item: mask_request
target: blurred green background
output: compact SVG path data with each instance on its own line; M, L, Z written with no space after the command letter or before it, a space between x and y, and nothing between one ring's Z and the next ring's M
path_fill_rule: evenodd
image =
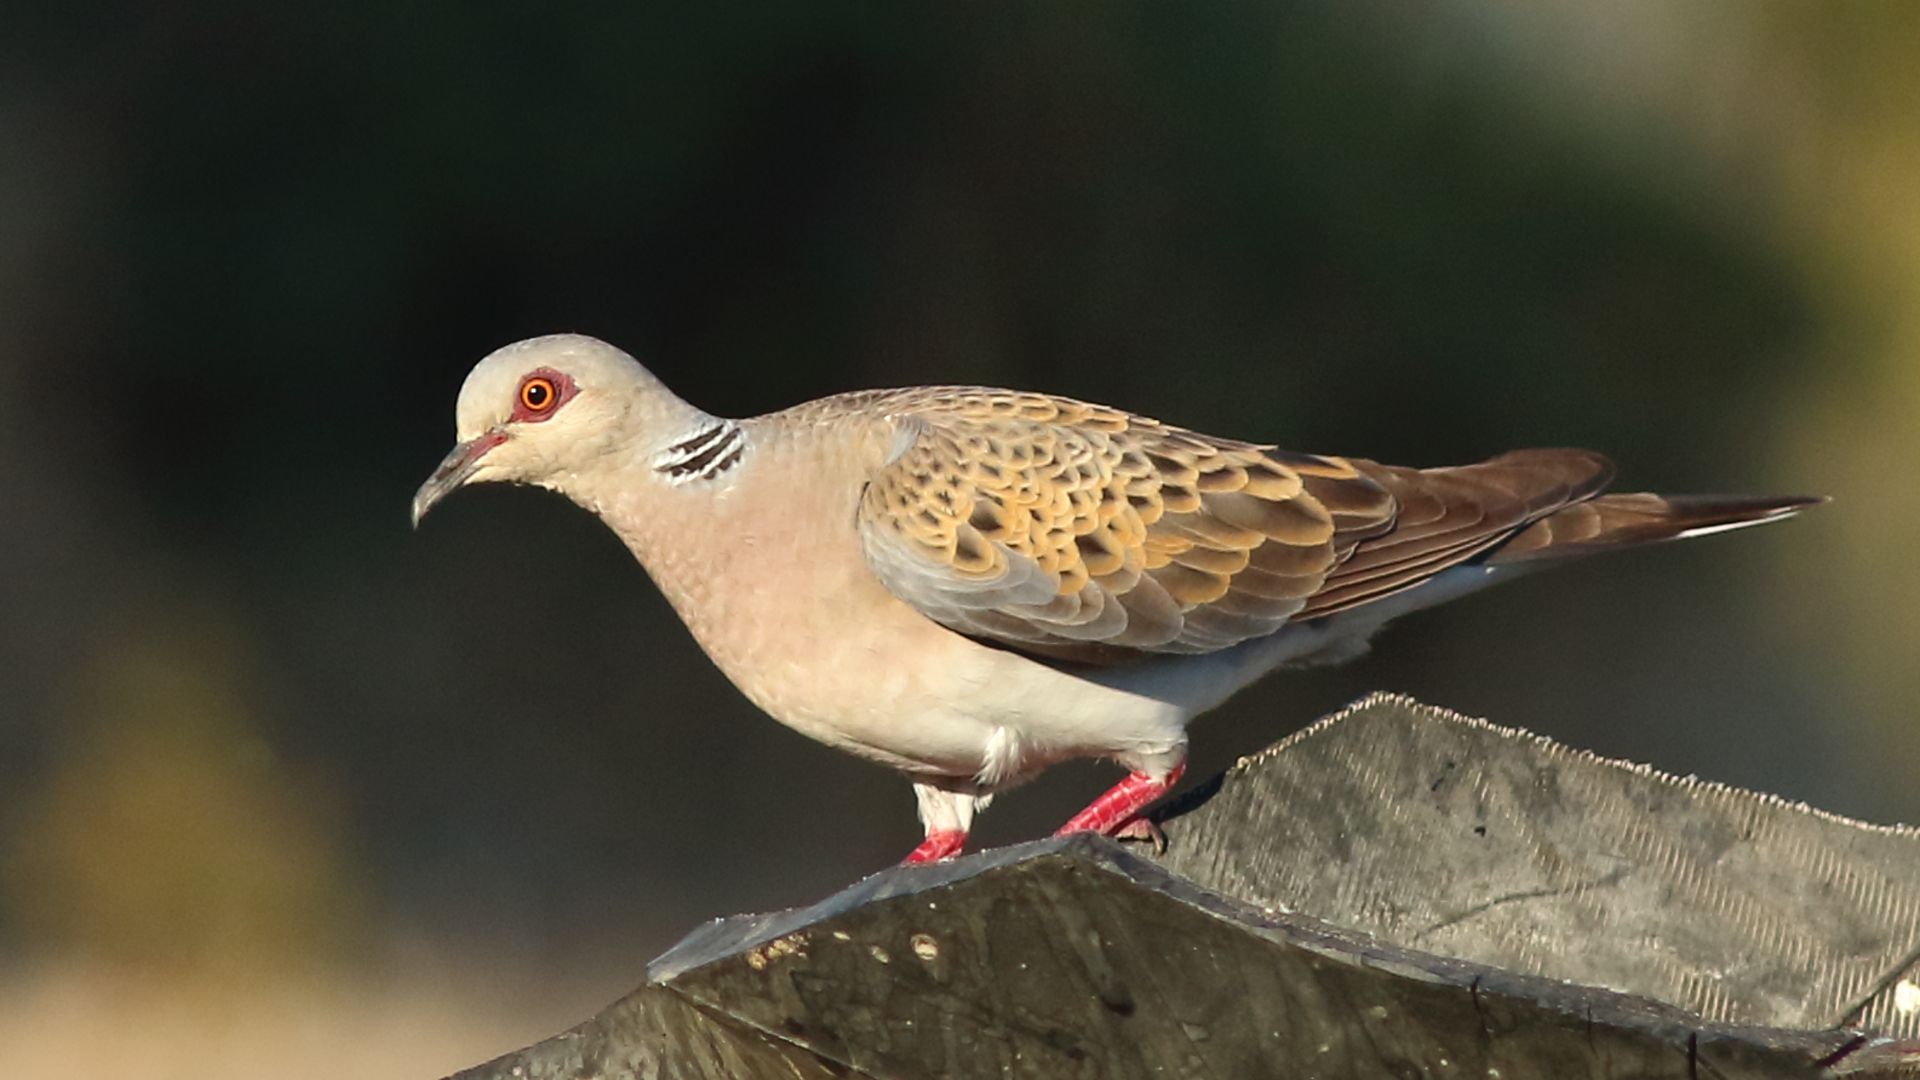
M918 838L907 785L760 717L714 672L610 532L554 495L490 486L459 495L412 534L408 498L449 444L458 383L479 356L518 337L571 329L615 341L707 410L741 416L843 389L934 381L1045 388L1226 435L1417 465L1461 463L1522 445L1588 445L1616 457L1624 489L1827 492L1837 501L1785 526L1580 563L1409 619L1350 667L1272 677L1193 728L1196 779L1372 689L1392 689L1578 745L1880 821L1920 820L1915 462L1920 419L1920 9L1906 4L1279 1L1265 4L451 3L0 2L0 1064L10 1077L427 1077L454 1070L568 1026L632 986L649 958L706 917L806 902L900 857ZM977 835L994 844L1044 833L1115 777L1082 763L999 801Z

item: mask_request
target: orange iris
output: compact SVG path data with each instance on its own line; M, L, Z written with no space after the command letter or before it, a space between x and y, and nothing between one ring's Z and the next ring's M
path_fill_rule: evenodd
M533 377L522 383L519 394L521 402L528 410L536 413L543 412L552 407L557 397L556 389L551 380L543 377Z

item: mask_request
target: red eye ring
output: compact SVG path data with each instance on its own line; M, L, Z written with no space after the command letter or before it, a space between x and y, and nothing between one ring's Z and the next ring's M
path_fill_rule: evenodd
M550 379L540 376L534 376L524 381L519 390L519 402L528 412L536 414L543 413L552 408L559 398L558 389Z
M567 374L549 367L540 367L526 373L522 378L514 395L510 421L520 423L536 423L548 420L577 393L577 386Z

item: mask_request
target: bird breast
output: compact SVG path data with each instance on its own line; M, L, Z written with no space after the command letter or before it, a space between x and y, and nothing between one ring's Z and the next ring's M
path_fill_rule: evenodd
M984 646L934 623L894 596L868 568L854 525L855 511L873 461L883 457L890 431L877 428L867 437L840 428L833 439L815 441L748 430L751 451L723 484L649 485L598 500L595 508L643 564L709 657L751 701L778 720L822 742L910 772L951 776L1018 771L1061 758L1177 739L1180 721L1163 703L1100 687L1008 651ZM1021 761L990 761L993 746L1021 748Z

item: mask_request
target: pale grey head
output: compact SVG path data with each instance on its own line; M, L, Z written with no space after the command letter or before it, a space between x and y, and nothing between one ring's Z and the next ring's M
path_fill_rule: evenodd
M628 451L645 456L711 419L677 397L630 355L596 338L571 333L526 339L495 351L480 361L465 379L456 405L457 444L417 492L411 508L415 526L444 497L469 482L505 482L535 485L568 492L569 482Z

